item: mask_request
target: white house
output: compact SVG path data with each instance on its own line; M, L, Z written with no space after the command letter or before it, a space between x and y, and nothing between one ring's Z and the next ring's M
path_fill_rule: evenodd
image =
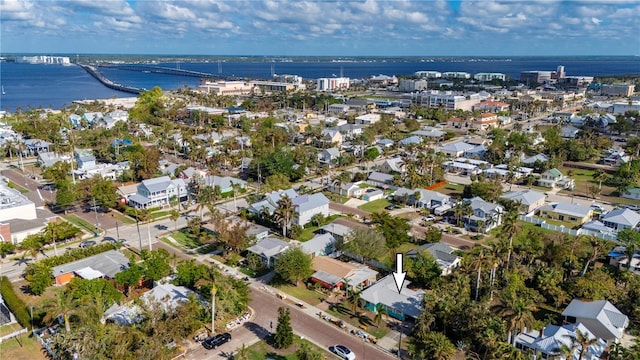
M381 115L376 113L369 113L371 114L366 114L358 116L355 120L356 124L366 125L370 125L377 122L381 120Z
M187 198L187 187L183 179L172 179L167 176L163 176L161 177L144 180L137 186L136 194L130 195L127 200L130 206L137 208L149 208L159 206L164 206L170 204L171 199L175 197L181 201L185 201Z
M607 300L586 301L574 299L561 314L568 323L582 323L593 335L606 341L612 341L617 342L623 337L625 329L629 326L629 318Z
M615 209L607 213L601 217L601 220L605 226L614 230L619 231L625 229L633 229L637 228L640 223L640 214L634 211L624 208L626 209Z
M470 205L472 211L472 215L466 216L464 217L466 227L473 231L480 232L486 232L500 225L502 220L502 215L504 212L504 208L500 205L490 203L478 197L462 200Z

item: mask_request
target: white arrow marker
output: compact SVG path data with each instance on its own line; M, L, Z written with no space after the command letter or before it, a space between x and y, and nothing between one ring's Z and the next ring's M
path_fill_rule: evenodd
M400 293L403 286L405 280L406 272L403 271L403 254L401 253L397 253L396 256L396 272L393 272L393 276L399 293Z

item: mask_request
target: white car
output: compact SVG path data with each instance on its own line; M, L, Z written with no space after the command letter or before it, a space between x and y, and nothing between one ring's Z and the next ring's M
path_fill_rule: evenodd
M422 218L422 221L427 222L432 222L436 220L434 216L427 216Z
M346 360L355 360L356 356L355 355L350 349L343 345L336 345L332 347L332 351L337 355Z

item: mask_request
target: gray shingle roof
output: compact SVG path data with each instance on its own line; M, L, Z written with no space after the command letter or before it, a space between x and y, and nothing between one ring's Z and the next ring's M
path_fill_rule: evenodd
M631 227L636 227L640 222L640 215L636 212L629 209L614 209L601 218L602 220Z
M289 247L289 243L279 239L275 238L266 238L261 240L255 245L248 248L247 250L254 253L268 257L274 256L284 251Z
M400 293L399 294L394 279L392 275L388 275L363 291L361 297L368 302L372 304L383 304L393 309L401 311L405 314L416 318L422 310L422 305L424 290L412 290L407 287L410 281L405 281Z
M53 268L53 275L56 276L76 271L87 267L100 272L105 275L113 279L117 273L128 268L129 266L129 260L121 253L115 250L109 250L109 251L82 259L69 263L57 266Z

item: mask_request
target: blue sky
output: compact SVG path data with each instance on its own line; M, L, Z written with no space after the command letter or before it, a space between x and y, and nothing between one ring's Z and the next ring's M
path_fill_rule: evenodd
M640 0L582 0L567 1L545 0L468 1L422 0L325 0L313 1L291 0L196 0L174 1L139 0L0 0L0 52L5 53L102 53L135 54L327 56L492 56L561 55L640 55Z

